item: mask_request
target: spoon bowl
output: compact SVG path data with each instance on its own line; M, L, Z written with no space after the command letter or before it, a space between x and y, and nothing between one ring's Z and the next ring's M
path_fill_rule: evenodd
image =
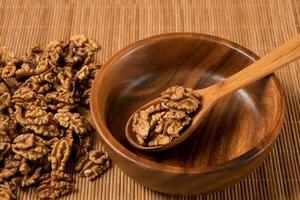
M208 109L212 106L211 103L213 102L209 102L205 97L206 97L207 90L203 89L204 90L198 90L197 92L203 97L202 102L202 108L198 111L190 125L184 130L184 134L182 134L177 138L169 143L165 145L151 146L146 146L139 144L138 139L137 141L136 133L132 131L133 118L134 114L142 110L144 110L153 105L157 104L160 100L161 98L159 97L145 104L139 108L131 115L126 124L125 133L127 139L131 145L140 150L147 152L158 152L166 150L175 146L179 144L188 138L193 132L197 127L196 123L203 119L207 113L210 109Z

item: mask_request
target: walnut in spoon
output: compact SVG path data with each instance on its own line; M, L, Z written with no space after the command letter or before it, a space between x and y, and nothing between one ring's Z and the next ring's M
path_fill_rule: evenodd
M136 133L136 136L139 143L144 146L156 146L165 145L169 143L178 137L184 128L190 124L194 112L201 109L201 97L198 93L193 90L189 88L185 88L181 86L173 86L162 92L161 96L160 101L156 103L145 109L139 111L134 114L133 119L132 127L132 131Z

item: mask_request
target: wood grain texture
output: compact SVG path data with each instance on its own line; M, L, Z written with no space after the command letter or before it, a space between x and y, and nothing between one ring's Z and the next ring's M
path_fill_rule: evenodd
M238 43L252 50L261 56L299 33L299 0L245 0L241 1L229 0L104 0L75 1L55 0L44 1L36 0L0 0L0 45L5 46L19 53L23 53L29 47L38 43L45 43L53 39L66 39L72 34L83 33L98 40L102 44L103 50L98 56L98 60L104 62L117 50L137 40L153 35L162 33L184 31L205 33L223 37ZM158 200L181 199L185 200L204 199L212 200L219 199L300 199L300 134L300 73L298 61L281 70L276 73L285 91L287 106L286 118L282 132L268 158L261 167L238 184L223 190L205 195L193 196L170 196L148 190L128 177L116 166L100 179L92 183L82 178L77 178L78 192L63 199L85 199L92 200L96 199L111 200ZM18 197L25 200L34 199L33 191L28 193L19 192Z

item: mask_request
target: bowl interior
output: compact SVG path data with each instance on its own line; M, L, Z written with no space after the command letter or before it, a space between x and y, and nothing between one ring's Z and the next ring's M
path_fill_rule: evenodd
M206 87L235 73L254 61L256 57L249 51L237 46L212 37L203 36L195 37L181 35L151 40L137 44L136 47L127 52L108 64L103 81L105 89L101 95L104 111L103 116L107 127L114 138L129 151L148 160L167 165L186 168L220 165L240 156L254 147L261 141L267 138L273 138L275 133L270 130L275 122L278 109L278 99L280 95L273 76L267 77L225 98L215 106L203 121L193 135L180 145L167 151L159 153L145 153L135 149L128 143L125 137L125 126L129 117L136 109L150 100L159 96L162 91L173 85L181 85L196 89Z

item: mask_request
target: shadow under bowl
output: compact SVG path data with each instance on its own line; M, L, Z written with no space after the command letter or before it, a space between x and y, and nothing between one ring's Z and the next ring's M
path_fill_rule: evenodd
M283 120L285 104L284 97L280 84L274 74L268 76L253 84L238 91L219 102L211 111L191 136L181 144L169 150L158 153L146 153L133 148L126 139L125 134L126 123L131 114L138 108L147 102L159 96L162 91L171 86L181 85L195 89L203 88L215 83L237 72L258 59L257 55L243 47L232 42L212 36L195 33L174 33L151 37L134 43L118 52L107 62L102 70L97 74L92 87L91 100L91 111L97 130L104 145L109 154L119 167L132 178L146 186L160 192L178 194L192 194L209 192L236 183L256 168L266 156L279 133Z

